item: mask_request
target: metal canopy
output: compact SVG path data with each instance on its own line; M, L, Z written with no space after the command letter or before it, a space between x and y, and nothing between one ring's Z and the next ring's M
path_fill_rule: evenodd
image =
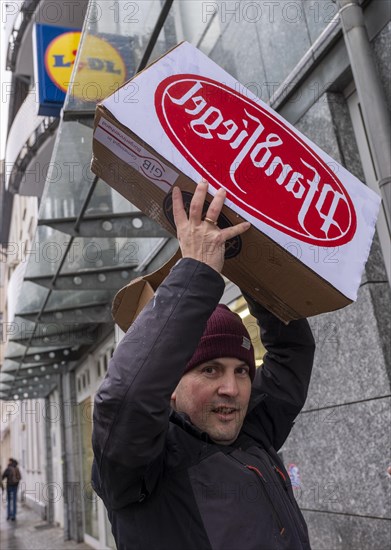
M20 385L12 390L10 394L7 394L7 397L3 397L3 399L11 399L15 400L20 399L37 399L46 397L55 389L57 385L57 381L51 380L47 380L47 381L39 383L35 385L30 384L26 385Z
M140 212L134 212L130 213L125 213L105 215L99 215L84 217L79 226L76 228L77 217L59 218L54 220L44 219L38 221L39 225L45 225L51 227L56 230L76 237L103 238L107 237L126 238L143 238L160 237L169 238L168 232L152 220Z
M13 376L10 374L3 372L1 372L0 375L0 382L2 383L6 383L14 380L14 376Z
M32 367L20 369L20 370L12 373L15 380L20 379L32 380L37 378L50 376L51 375L56 375L67 370L67 362L62 362L65 364L60 364L56 363L48 366Z
M24 355L19 355L11 357L6 357L6 361L12 361L21 366L21 368L28 367L34 367L38 365L45 365L54 363L60 363L64 361L68 362L72 361L76 361L81 358L86 349L81 346L75 346L71 348L69 347L61 347L57 349L37 348L30 347L29 350L36 349L41 351L33 353L28 353Z
M91 270L78 271L60 274L56 279L54 284L52 276L41 276L25 277L25 281L30 281L45 287L51 289L55 286L57 290L96 289L101 289L118 290L129 280L140 275L135 273L133 268L138 266L134 263L133 266L128 265L124 266L102 268Z
M49 322L55 322L59 321L64 322L80 321L92 323L106 323L112 321L110 308L110 304L106 303L100 304L92 304L82 305L77 308L73 307L51 310L45 310L40 316L40 321L44 323ZM17 316L31 321L35 321L40 313L40 311L36 310L17 314Z
M17 336L13 336L11 340L20 344L27 346L32 345L47 346L51 347L56 344L63 345L93 345L97 340L99 329L93 324L79 325L71 322L69 325L61 324L51 327L55 324L40 324L36 325L37 328L35 333L31 335L22 333Z
M76 294L74 289L68 291L62 290L52 290L49 294L48 289L29 281L25 280L22 285L16 311L18 316L22 316L36 311L39 312L43 303L47 300L44 310L49 312L67 310L73 308L81 308L94 304L98 306L110 303L114 294L112 290L103 289L85 290L78 289ZM10 351L7 347L7 355L12 354L17 354L17 350ZM80 320L78 316L75 320Z
M170 257L177 247L176 240L90 171L93 129L91 124L80 124L86 115L91 118L96 102L78 98L77 94L69 93L64 107L65 117L60 123L40 206L38 225L32 247L26 254L27 266L15 308L14 329L7 344L0 380L0 399L27 399L47 396L56 386L60 375L77 366L90 351L113 331L113 324L110 314L112 300L116 292L134 278L156 269ZM124 13L114 28L106 28L111 19L103 13L99 20L87 23L79 47L81 58L87 35L99 36L119 47L122 57L132 60L135 69L146 62L154 46L155 57L177 42L176 36L167 32L172 26L173 18L169 11L172 1L155 0L141 3L138 26L125 24L128 13ZM110 7L101 1L100 6L104 12ZM159 35L164 20L166 26ZM122 36L122 41L116 41L116 36Z
M18 370L18 365L15 365L15 370L7 370L6 374L12 377L7 380L3 380L5 384L9 384L20 378L27 379L29 380L35 377L58 374L67 370L67 362L63 361L62 364L56 363L50 365L32 366L22 368Z

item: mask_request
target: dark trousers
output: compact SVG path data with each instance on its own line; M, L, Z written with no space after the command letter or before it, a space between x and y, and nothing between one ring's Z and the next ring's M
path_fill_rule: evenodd
M16 518L17 506L17 490L18 486L16 485L10 485L12 486L7 486L7 518L11 519L15 519Z

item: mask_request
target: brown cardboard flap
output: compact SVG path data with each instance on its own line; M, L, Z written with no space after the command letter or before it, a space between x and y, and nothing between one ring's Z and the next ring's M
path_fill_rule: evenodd
M155 291L167 276L174 265L182 256L179 248L176 253L159 269L147 275L135 279L118 291L114 298L112 306L112 315L115 322L124 332L126 332L142 310L147 305L154 295Z

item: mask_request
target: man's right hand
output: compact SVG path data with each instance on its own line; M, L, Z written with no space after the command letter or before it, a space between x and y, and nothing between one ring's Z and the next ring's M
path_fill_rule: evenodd
M189 218L184 208L181 191L178 187L173 187L173 208L174 218L177 230L177 236L183 257L189 257L204 263L221 273L224 264L225 242L230 239L247 231L252 225L248 222L242 222L237 225L222 229L217 226L217 221L223 206L226 195L225 190L219 189L210 204L203 221L202 212L208 189L208 183L203 180L197 186L190 205Z

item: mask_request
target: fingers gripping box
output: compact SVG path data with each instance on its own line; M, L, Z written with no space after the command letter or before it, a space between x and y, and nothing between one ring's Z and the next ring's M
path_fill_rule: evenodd
M184 41L136 76L97 107L94 133L92 170L146 214L175 235L171 196L172 186L179 186L188 206L197 183L204 177L209 183L212 196L222 186L227 192L226 203L219 219L219 227L225 227L247 219L253 225L249 231L227 243L224 274L285 322L295 319L341 308L355 300L373 236L380 198L231 76L193 46Z

